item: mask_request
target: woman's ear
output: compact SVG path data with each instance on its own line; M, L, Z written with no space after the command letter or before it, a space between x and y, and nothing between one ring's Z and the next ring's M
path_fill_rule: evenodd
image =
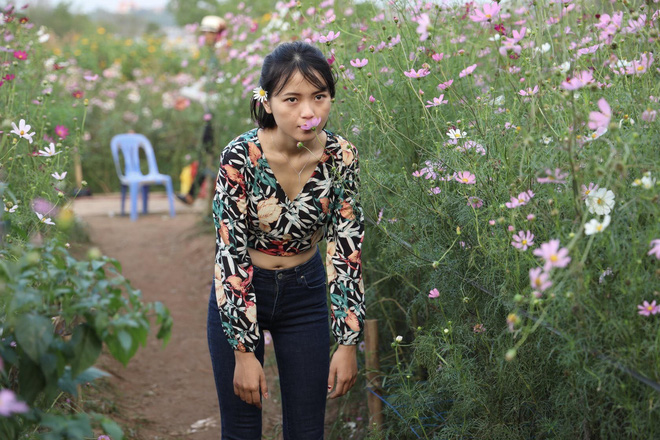
M270 106L269 101L265 100L262 104L267 114L272 114L272 111Z

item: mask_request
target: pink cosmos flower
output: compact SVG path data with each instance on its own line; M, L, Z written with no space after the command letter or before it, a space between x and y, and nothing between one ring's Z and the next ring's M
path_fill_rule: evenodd
M427 105L424 106L427 108L432 107L439 106L443 104L447 104L449 100L443 100L444 96L444 94L442 94L438 97L434 97L432 101L427 101Z
M335 33L334 31L330 31L327 36L320 36L318 41L321 43L329 43L333 41L339 37L341 32L339 32Z
M637 306L639 310L638 309L638 314L641 315L645 316L656 315L654 314L660 313L660 306L656 305L656 300L653 301L653 302L649 304L648 301L643 301L643 304Z
M657 113L656 110L646 109L641 115L641 119L646 122L654 122L656 118Z
M367 65L368 63L368 59L364 58L366 59L358 59L350 60L350 64L354 67L358 68L359 69Z
M648 255L653 255L658 259L660 259L660 239L655 239L650 242L650 244L651 248L647 254Z
M98 73L93 75L84 75L83 78L87 81L92 82L96 81L99 77Z
M470 172L468 171L461 171L455 176L455 180L459 182L459 183L468 184L475 184L476 182L476 176Z
M64 140L68 136L69 132L68 128L65 126L61 125L57 125L54 130L56 135L61 139Z
M484 324L480 323L473 325L473 332L476 333L481 333L486 331Z
M594 82L593 75L591 71L587 70L576 74L573 78L570 78L565 81L561 83L561 87L567 90L577 90L589 84Z
M539 87L538 85L534 85L536 86L532 89L531 87L526 89L527 90L520 90L519 93L522 96L532 96L538 93L539 89Z
M537 291L542 292L548 289L553 283L550 281L548 272L544 272L542 268L538 267L539 268L534 268L529 271L530 284L532 288Z
M546 243L541 244L540 248L534 250L533 254L544 259L545 261L544 269L546 272L555 267L560 268L566 267L571 260L571 259L568 255L568 249L564 248L560 248L560 242L556 238Z
M526 205L531 199L535 194L531 190L527 190L529 191L522 192L516 197L511 197L510 202L505 202L505 206L510 209L517 208L515 207Z
M420 35L419 41L425 41L428 39L429 33L428 29L431 27L431 21L427 13L423 13L413 20L417 22L418 26L415 31Z
M15 58L19 60L26 60L27 58L27 53L24 51L17 51L19 50L13 52L14 59Z
M511 245L523 251L525 251L534 244L534 235L530 230L524 231L520 230L518 233L513 235Z
M642 53L639 60L634 60L630 65L626 67L626 74L632 75L633 74L642 74L646 72L650 67L654 60L653 53L648 54L646 53Z
M600 112L591 111L589 115L589 121L588 125L589 129L594 130L602 127L607 128L609 125L611 118L611 108L607 101L602 97L598 102Z
M500 7L498 3L483 4L483 9L474 9L472 13L469 17L473 22L489 22L495 19L495 17L500 13Z
M435 298L439 297L439 292L437 288L435 288L431 290L428 295L429 298Z
M444 54L442 53L435 53L432 55L432 59L437 62L441 61L444 57Z
M587 186L583 184L581 187L581 192L582 200L586 200L592 193L599 189L599 185L592 183L594 182L590 182L588 186Z
M461 78L471 74L476 68L478 64L474 64L466 68L459 73L459 78Z
M453 82L453 80L449 80L449 81L442 83L437 86L438 89L443 90L447 89Z
M320 117L318 118L312 118L311 120L307 121L302 125L300 127L301 129L306 130L314 130L320 123L322 119Z
M29 411L28 405L24 402L18 401L15 394L12 390L6 389L2 389L0 392L0 416L6 417L10 417L12 414L25 413Z
M546 177L537 178L537 183L545 183L562 184L566 183L565 179L568 175L568 172L562 173L560 168L556 168L553 175L553 171L549 169L546 169Z
M404 74L406 77L413 78L417 79L422 78L430 74L429 70L425 68L422 68L417 71L416 72L413 68L409 71L404 71Z
M467 204L473 208L477 209L482 207L483 205L483 200L477 197L473 196L472 196L468 198L468 202Z

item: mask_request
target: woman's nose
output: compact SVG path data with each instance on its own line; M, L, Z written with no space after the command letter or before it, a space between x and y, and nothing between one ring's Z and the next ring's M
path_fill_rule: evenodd
M306 118L313 118L314 116L314 111L311 104L309 103L302 103L301 110L301 117Z

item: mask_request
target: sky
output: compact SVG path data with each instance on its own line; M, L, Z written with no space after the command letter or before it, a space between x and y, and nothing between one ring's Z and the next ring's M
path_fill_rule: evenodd
M72 12L79 13L86 13L101 8L105 9L111 12L118 12L121 3L128 3L127 1L117 0L68 0L72 5L70 9ZM140 9L152 9L157 8L164 9L167 3L167 0L133 0L133 2L136 6L139 5ZM66 0L48 0L50 4L55 5ZM22 2L18 1L15 3L19 4Z

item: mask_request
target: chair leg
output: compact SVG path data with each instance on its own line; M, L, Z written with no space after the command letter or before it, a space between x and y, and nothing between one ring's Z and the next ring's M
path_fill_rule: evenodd
M148 210L147 209L148 202L149 186L151 185L144 185L142 188L142 192L143 210L143 214L147 214Z
M168 196L170 212L170 216L173 217L175 216L174 197L173 187L172 183L171 178L165 182L166 189Z
M125 201L127 189L128 187L125 185L121 185L121 214L122 216L125 215Z
M137 204L137 200L139 188L139 186L137 182L130 184L130 190L129 188L131 202L131 206L130 217L131 221L136 221L138 216Z

